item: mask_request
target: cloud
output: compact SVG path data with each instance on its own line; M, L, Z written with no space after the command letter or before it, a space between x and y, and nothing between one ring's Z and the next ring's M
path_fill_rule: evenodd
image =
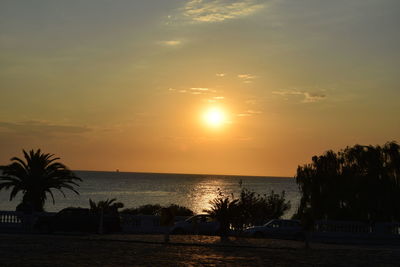
M164 46L168 46L172 47L173 46L177 46L182 44L182 41L178 40L167 40L165 41L159 41L158 43Z
M202 92L209 91L209 88L190 88L190 90L194 91L198 91Z
M220 22L226 20L247 16L254 13L265 6L257 0L192 0L187 2L184 8L183 14L191 20L197 22Z
M243 81L245 83L251 83L253 79L254 79L257 77L251 74L239 74L237 77Z
M253 79L256 77L254 75L248 74L240 74L239 73L238 78L243 79Z
M224 73L217 73L216 76L219 77L223 77L227 75Z
M176 92L181 93L187 93L195 95L212 94L217 92L216 90L204 87L191 87L193 88L186 89L182 89L178 90L174 88L169 88L168 91L174 93Z
M298 90L282 90L280 91L273 91L272 93L276 95L287 96L295 95L299 95L304 97L302 101L304 103L309 103L321 101L321 100L326 99L327 96L325 94L319 93L310 92Z
M190 88L190 93L193 94L197 95L202 94L204 94L210 92L210 89L208 88Z
M87 127L67 125L60 125L49 123L50 122L38 121L14 122L0 122L0 131L5 131L20 134L46 134L44 135L53 134L76 134L85 133L91 130Z
M206 102L213 103L224 100L226 98L223 96L217 96L213 97L209 99L205 100L208 101Z
M247 111L237 114L238 117L249 117L255 115L260 114L263 112L256 110L247 110Z

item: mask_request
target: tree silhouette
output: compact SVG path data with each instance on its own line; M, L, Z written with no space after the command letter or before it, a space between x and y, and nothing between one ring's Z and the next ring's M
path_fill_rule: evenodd
M97 202L97 203L89 199L90 209L92 212L101 214L99 213L103 212L105 214L113 213L117 213L119 208L123 208L124 206L124 204L120 202L114 202L117 200L114 198L112 199L102 200Z
M37 151L31 150L29 153L23 150L25 160L15 157L11 158L12 163L8 165L0 167L2 174L0 177L0 189L8 189L12 188L10 195L10 201L16 197L19 192L22 192L23 196L21 204L16 208L33 211L43 211L45 202L49 193L54 205L55 201L52 189L60 191L65 198L64 188L68 189L78 194L74 187L79 186L76 182L83 181L79 178L63 164L58 162L59 158L54 158L53 154L42 153L39 148Z
M242 188L239 199L238 198L237 206L233 222L234 229L242 229L248 227L248 226L261 225L267 222L272 219L277 219L283 216L285 212L289 210L291 206L290 201L285 201L285 191L282 191L281 194L276 194L273 190L268 194L260 195L255 192L245 188Z
M298 167L296 177L302 196L297 214L299 217L307 209L311 209L315 219L357 220L368 221L388 221L400 219L400 146L395 142L389 142L382 146L366 146L356 145L337 152L327 151L323 156L313 156L312 163Z
M231 199L225 196L220 192L218 197L210 201L211 207L210 209L205 209L202 211L206 212L216 219L220 224L220 230L219 228L220 236L222 241L226 240L228 233L229 227L237 213L237 207L238 199Z

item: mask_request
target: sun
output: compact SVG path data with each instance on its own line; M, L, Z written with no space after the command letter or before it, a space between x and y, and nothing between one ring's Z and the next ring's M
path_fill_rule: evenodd
M216 107L212 107L205 111L205 112L203 115L203 119L206 124L211 127L216 128L220 127L224 124L226 123L226 115L224 111L220 108Z

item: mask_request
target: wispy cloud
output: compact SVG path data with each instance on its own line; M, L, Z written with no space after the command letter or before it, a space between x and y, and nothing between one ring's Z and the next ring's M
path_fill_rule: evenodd
M41 121L26 121L24 122L0 122L0 131L4 131L16 133L21 134L46 134L44 135L53 134L78 134L87 132L91 130L91 129L87 127L68 125L62 125L54 124L49 122Z
M169 88L168 91L170 92L187 93L195 95L212 94L218 92L215 90L210 88L202 87L191 87L193 88L183 89L178 89L180 90L173 88Z
M178 46L182 44L182 41L180 40L167 40L163 41L160 41L158 42L160 45L173 47L174 46Z
M205 94L210 92L214 92L215 91L208 88L190 88L190 93L193 94L197 95L201 94Z
M252 14L265 6L257 0L192 0L187 2L184 8L184 16L188 17L191 20L197 22L218 22L230 19L247 16Z
M214 97L213 97L209 99L205 100L208 101L206 102L213 103L217 102L222 101L226 98L223 96L216 96Z
M327 98L326 94L320 93L311 92L299 90L282 90L280 91L273 91L272 93L276 95L278 95L285 96L285 97L293 95L302 96L304 97L302 101L304 103L308 103L317 102Z
M219 77L223 77L227 75L224 73L217 73L216 76Z
M239 74L237 77L240 79L245 83L251 83L253 80L254 79L257 77L251 74Z
M237 114L238 117L249 117L255 115L260 114L263 112L256 110L247 110L247 111Z

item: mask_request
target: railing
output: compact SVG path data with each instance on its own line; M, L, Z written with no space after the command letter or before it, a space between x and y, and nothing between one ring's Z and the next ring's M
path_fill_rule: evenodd
M0 224L3 225L9 225L22 224L23 220L23 213L8 211L0 211Z
M324 237L331 237L376 238L400 238L400 222L380 223L370 224L361 222L343 221L327 221L317 221L315 224L315 234ZM120 214L122 233L164 233L169 227L160 225L160 217L151 215L136 215ZM4 232L21 231L30 232L28 231L33 231L33 226L39 216L49 216L54 215L54 213L46 212L41 213L25 214L21 212L9 211L0 211L0 231ZM180 216L176 216L174 221L180 221L185 219L188 217Z
M40 212L28 214L22 212L10 211L0 211L0 231L5 232L32 232L34 224L39 216L50 216L55 214L52 212Z
M0 231L6 232L25 231L29 231L29 230L31 226L32 215L25 215L21 212L5 211L0 211Z

